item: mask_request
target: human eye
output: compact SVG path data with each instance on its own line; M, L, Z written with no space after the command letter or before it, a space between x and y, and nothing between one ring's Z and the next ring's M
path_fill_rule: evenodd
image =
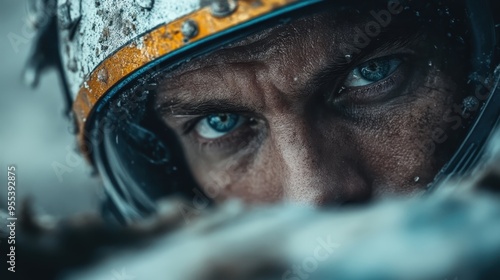
M218 113L216 114L211 114L203 118L196 123L194 130L201 138L212 140L217 139L222 137L233 132L246 122L248 121L247 118L237 114L227 113Z
M369 60L355 66L346 72L345 76L334 86L334 90L329 96L327 100L328 104L334 108L344 110L348 108L356 108L363 106L379 105L383 102L388 101L394 98L405 96L410 92L409 87L414 85L415 80L425 74L426 68L421 65L413 54L409 52L405 53L402 52Z
M344 83L344 87L349 88L353 88L367 86L374 84L387 78L396 71L401 64L402 60L398 58L394 57L383 57L381 58L373 59L361 64L356 67L348 74L346 79Z

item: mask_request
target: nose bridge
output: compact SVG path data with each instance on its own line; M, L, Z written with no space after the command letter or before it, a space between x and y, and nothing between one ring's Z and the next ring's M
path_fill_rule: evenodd
M326 193L331 193L331 188L332 178L328 178L334 173L324 171L325 166L320 163L324 161L321 157L326 155L321 153L321 147L316 144L319 136L305 118L299 115L285 113L280 116L275 118L271 124L272 140L275 152L280 159L282 174L282 187L284 199L302 202L310 202L319 203L324 198Z

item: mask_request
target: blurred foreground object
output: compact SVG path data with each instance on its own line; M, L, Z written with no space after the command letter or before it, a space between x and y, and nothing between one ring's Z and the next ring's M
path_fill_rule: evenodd
M250 209L238 202L228 203L214 210L186 214L184 210L191 203L179 201L163 202L163 209L157 217L125 228L106 225L98 217L80 218L56 223L49 227L39 225L35 218L28 215L23 218L23 227L17 231L17 275L23 279L43 275L42 279L208 279L499 279L500 275L500 145L492 145L489 150L490 161L481 174L460 183L449 183L429 196L410 199L396 199L362 207L324 210L291 206L257 207Z

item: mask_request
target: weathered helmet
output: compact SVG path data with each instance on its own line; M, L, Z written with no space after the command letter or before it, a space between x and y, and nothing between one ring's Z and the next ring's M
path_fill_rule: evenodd
M199 191L184 161L180 147L174 135L149 113L150 95L156 86L156 77L186 62L265 29L302 17L331 9L369 5L388 1L375 1L369 4L358 1L284 0L86 0L39 1L54 11L51 18L41 29L37 47L44 50L55 48L59 50L57 57L34 51L33 68L40 69L50 59L59 69L78 129L78 139L81 149L102 177L109 200L108 205L119 218L126 220L143 216L155 211L155 200L173 193L193 196ZM404 13L421 24L443 29L456 44L469 50L468 60L462 63L468 67L470 96L459 109L470 113L463 125L469 129L454 155L437 176L434 185L453 176L467 174L485 157L483 147L498 123L500 112L499 74L498 43L495 26L499 21L499 4L495 1L484 0L440 1L432 2L412 0L390 1L396 10L406 6Z

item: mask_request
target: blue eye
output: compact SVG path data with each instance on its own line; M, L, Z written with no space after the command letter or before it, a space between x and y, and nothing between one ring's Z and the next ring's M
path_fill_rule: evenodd
M231 132L237 128L244 123L245 119L239 115L226 113L219 114L213 114L209 115L203 119L196 125L195 130L201 137L209 139L213 139L221 137Z
M401 63L401 60L397 58L390 58L385 57L377 59L371 60L360 65L355 68L348 76L345 82L344 86L349 87L359 87L369 85L385 79L397 69Z

